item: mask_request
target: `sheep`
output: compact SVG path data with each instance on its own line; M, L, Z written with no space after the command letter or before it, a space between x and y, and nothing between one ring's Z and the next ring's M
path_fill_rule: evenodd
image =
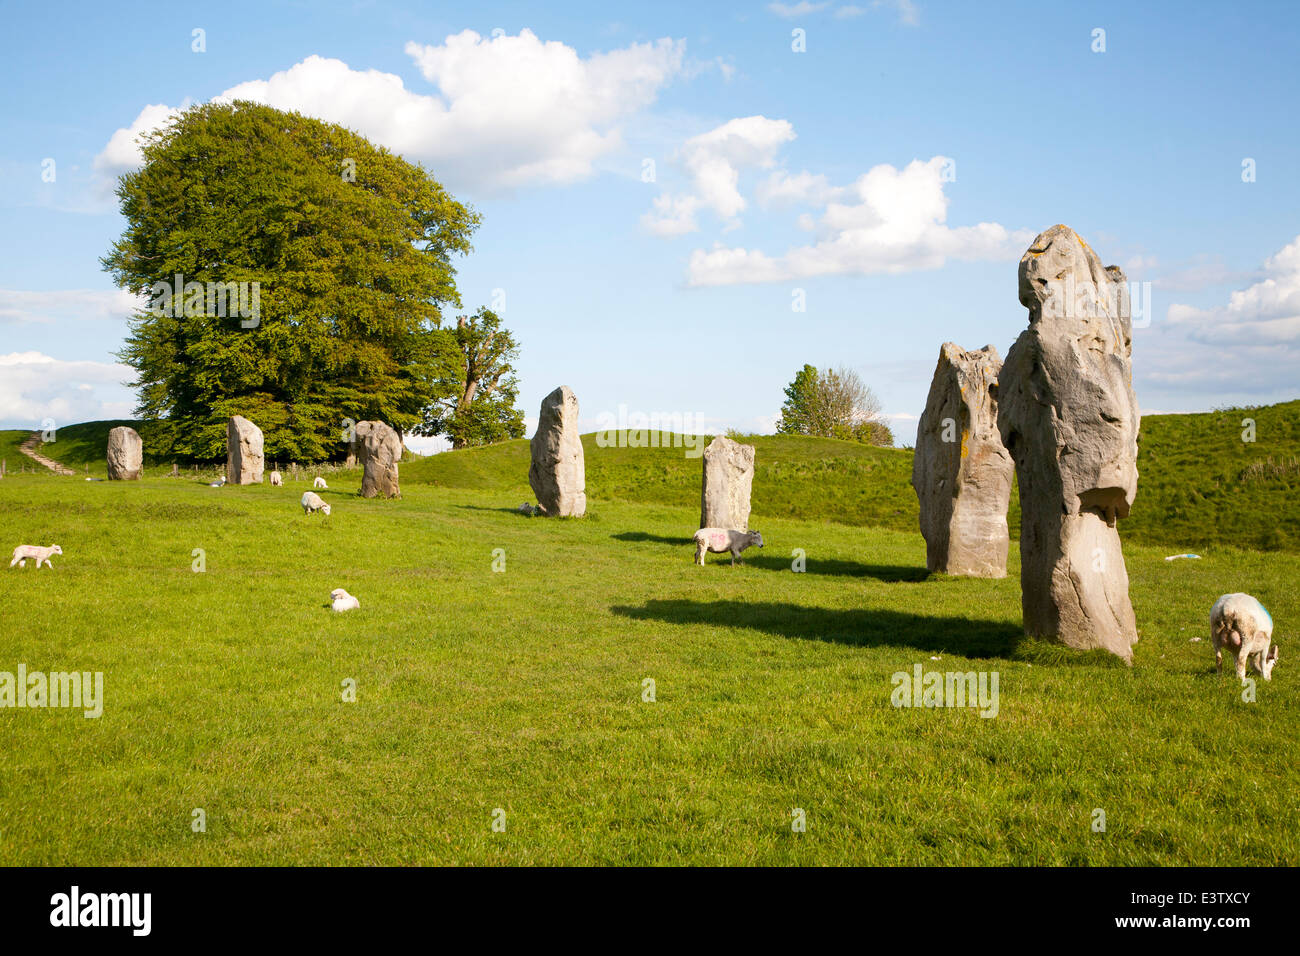
M14 549L10 569L16 564L21 568L25 567L25 561L29 558L33 558L37 561L35 566L38 570L43 563L52 570L52 565L48 559L53 555L63 555L62 548L58 544L47 547L43 547L27 545L20 545Z
M757 531L728 530L719 528L702 528L693 535L696 547L695 562L703 567L705 552L720 553L730 551L733 567L737 562L739 555L747 548L753 545L765 547L761 534Z
M520 514L531 515L534 513L534 508L532 504L528 502L524 502L519 506L517 510Z
M341 612L352 609L359 609L360 605L358 599L341 588L336 588L331 592L332 608L333 612Z
M313 488L319 489L328 490L326 481L322 476L318 476L314 479Z
M1221 672L1223 655L1222 648L1226 645L1235 659L1237 678L1244 680L1248 661L1267 680L1271 680L1271 673L1278 659L1278 646L1270 647L1274 623L1268 612L1256 598L1244 593L1232 593L1221 596L1213 606L1210 616L1211 637L1215 651L1216 669Z
M270 481L271 485L277 487L281 486L283 481L281 474L277 469L270 474Z
M301 503L305 514L310 514L315 511L319 511L328 517L331 512L330 505L322 500L318 495L311 491L306 491L301 498Z

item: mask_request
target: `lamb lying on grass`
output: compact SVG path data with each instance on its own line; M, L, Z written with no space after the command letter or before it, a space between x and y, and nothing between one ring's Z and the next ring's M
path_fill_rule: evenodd
M326 480L322 477L318 475L315 479L313 484L314 488L328 490Z
M63 555L61 547L57 545L42 547L27 545L20 545L13 550L13 558L10 565L11 569L16 564L21 568L25 567L25 561L31 557L37 562L35 566L38 570L43 563L52 570L52 565L48 559L53 555Z
M534 507L531 503L525 502L519 506L517 510L520 514L531 515L534 513Z
M310 515L312 512L319 511L327 516L331 513L330 505L325 502L318 495L311 491L306 491L301 498L301 504L304 510L304 513Z
M333 612L341 612L353 609L360 609L359 600L340 587L331 591L332 607Z
M717 528L702 528L693 535L696 547L695 562L701 566L705 564L704 557L706 552L720 553L730 551L733 567L743 550L753 545L764 546L761 534L757 531L742 531Z
M1232 593L1221 596L1212 608L1210 619L1212 641L1215 649L1216 669L1222 670L1223 647L1227 646L1236 661L1236 672L1239 679L1245 679L1247 661L1267 680L1271 680L1271 673L1278 659L1278 646L1271 646L1273 623L1271 616L1258 600L1246 593Z
M276 470L271 473L270 480L271 485L277 487L282 485L282 474Z

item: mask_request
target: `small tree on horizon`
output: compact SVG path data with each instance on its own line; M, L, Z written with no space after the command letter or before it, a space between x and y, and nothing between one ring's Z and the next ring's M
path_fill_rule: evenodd
M829 437L881 446L892 446L894 442L892 431L884 419L879 399L854 370L843 367L822 371L806 363L785 391L786 400L776 429L778 433Z

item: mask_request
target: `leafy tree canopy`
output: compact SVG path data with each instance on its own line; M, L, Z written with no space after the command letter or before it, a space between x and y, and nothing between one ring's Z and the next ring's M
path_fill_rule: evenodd
M427 408L423 422L414 430L419 434L448 436L454 448L483 445L524 436L523 414L516 407L518 384L512 363L518 356L518 345L510 331L501 327L499 316L485 307L471 317L460 316L453 332L459 353L446 384L447 396Z
M313 461L342 453L343 420L380 419L404 433L423 420L425 410L442 398L458 352L455 339L440 327L443 306L459 307L452 257L467 253L479 215L457 201L426 172L343 127L249 102L195 106L143 140L144 167L121 177L116 191L128 228L102 262L120 286L151 298L151 307L135 316L121 359L137 371L138 414L152 421L147 436L157 453L211 459L225 454L225 418L240 413L263 429L267 456ZM242 312L228 304L240 287Z

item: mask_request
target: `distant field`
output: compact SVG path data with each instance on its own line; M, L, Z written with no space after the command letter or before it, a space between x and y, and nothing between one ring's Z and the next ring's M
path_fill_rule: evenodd
M524 496L517 471L501 486L446 488L417 481L460 460L464 482L520 444L409 465L401 501L361 501L344 473L331 482L332 517L304 518L295 501L305 484L214 489L190 478L113 483L27 474L0 481L2 542L61 543L54 571L0 570L0 671L102 670L107 703L99 720L65 710L0 709L0 864L332 864L495 863L1259 864L1300 864L1300 703L1294 658L1300 557L1219 548L1200 562L1164 562L1165 548L1125 546L1141 638L1131 670L1102 655L1075 655L1021 639L1016 548L1009 579L987 582L927 576L920 534L773 515L769 483L755 497L768 546L739 567L690 563L698 503L634 503L593 495L589 518L555 521L512 513ZM1251 704L1233 678L1214 675L1205 618L1216 595L1239 588L1256 592L1275 614L1283 662ZM914 668L999 673L999 714L986 720L972 710L891 707L892 675ZM327 592L342 585L362 600L361 612L332 615ZM807 573L791 572L792 549L806 549ZM890 452L849 456L858 463L904 458ZM806 812L807 833L791 832L793 809ZM207 832L192 832L193 810L206 813ZM801 487L815 488L820 468L809 465ZM1106 832L1092 832L1095 809L1105 810ZM356 681L356 703L341 700L347 679ZM492 832L495 810L505 811L506 832Z
M1201 552L1221 545L1300 553L1300 401L1253 409L1182 415L1147 416L1142 423L1139 454L1139 493L1131 516L1119 524L1123 540ZM757 447L753 501L756 516L797 518L911 531L918 528L917 498L911 488L912 451L880 448L829 439L774 435L745 438ZM632 503L683 505L699 501L700 460L687 457L669 433L650 435L670 447L599 447L594 433L583 437L589 494ZM528 500L528 442L520 440L411 462L408 479L448 488L499 490ZM42 453L87 475L105 475L104 450L110 427L128 422L94 422L60 428L56 442L42 445ZM0 432L0 457L18 458L16 447L28 432ZM1019 497L1013 489L1009 516L1013 537L1019 528ZM170 472L171 462L147 460L149 474ZM1244 442L1242 420L1255 420L1254 442ZM220 466L208 465L205 474L217 475Z
M1164 546L1173 551L1204 551L1221 546L1300 552L1300 405L1300 401L1251 410L1146 417L1140 435L1138 495L1130 517L1119 524L1123 540ZM793 436L764 436L744 439L757 447L753 500L756 517L792 517L912 531L918 528L917 499L910 485L912 458L911 450L871 448L849 442ZM583 437L589 493L624 501L681 505L698 501L701 462L686 458L681 448L599 448L593 434ZM416 466L418 478L449 488L508 488L527 498L528 444L523 440L449 455L434 456ZM1019 504L1014 485L1009 515L1013 538L1019 531ZM1244 418L1256 420L1255 442L1242 442Z

